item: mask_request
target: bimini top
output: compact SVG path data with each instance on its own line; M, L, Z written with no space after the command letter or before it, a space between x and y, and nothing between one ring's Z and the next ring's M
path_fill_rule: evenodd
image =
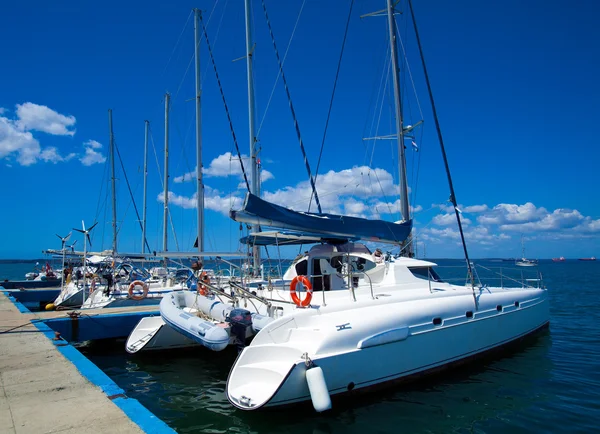
M240 211L230 210L230 217L238 222L303 232L307 232L325 238L340 238L357 239L398 244L404 241L408 236L412 227L412 220L400 223L396 223L380 220L371 220L362 218L339 215L302 212L293 211L284 207L267 202L248 192L243 207Z
M262 246L277 245L281 246L290 245L296 245L326 243L336 245L346 243L354 239L346 237L325 236L321 234L285 230L279 231L253 232L240 239L240 243L251 245Z

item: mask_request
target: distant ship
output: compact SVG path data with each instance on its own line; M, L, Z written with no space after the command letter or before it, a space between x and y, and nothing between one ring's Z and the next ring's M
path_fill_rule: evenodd
M565 257L561 257L563 256L556 258L552 258L552 261L557 262L564 262L566 260Z
M596 257L591 257L589 258L579 258L580 261L596 261Z

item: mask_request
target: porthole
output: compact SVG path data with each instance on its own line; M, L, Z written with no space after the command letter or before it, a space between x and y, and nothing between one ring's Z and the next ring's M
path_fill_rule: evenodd
M352 391L354 389L355 385L353 382L350 382L347 387L348 392L349 391Z
M433 324L437 326L437 325L441 325L442 323L442 319L439 317L437 317L433 319Z
M514 305L518 308L520 305L519 301L515 301Z
M502 312L503 308L501 305L497 305L496 308L498 312Z
M467 311L465 315L466 315L466 317L470 319L471 318L473 318L473 312L471 311Z

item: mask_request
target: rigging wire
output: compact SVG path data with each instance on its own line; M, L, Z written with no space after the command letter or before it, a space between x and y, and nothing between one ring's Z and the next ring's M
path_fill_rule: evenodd
M295 35L299 22L301 16L306 2L306 0L303 1L295 23L290 39L286 48L280 70L278 70L277 76L272 88L265 110L257 131L256 136L258 137L261 130L274 95L275 90L282 73L282 68L286 61L288 53Z
M116 140L113 139L115 150L117 151L117 155L120 163L121 168L123 172L127 187L131 198L131 202L133 205L140 228L143 232L142 220L139 213L128 178L127 173L125 170L124 166ZM150 247L146 238L144 240L149 251L151 251ZM118 230L117 233L118 235Z
M243 176L248 192L250 192L250 185L246 173L242 159L242 157L234 129L232 120L226 100L221 82L220 77L218 73L216 64L206 30L201 14L200 16L200 20L208 49L209 54L213 67L218 85L225 109L226 114L235 147L240 163Z
M317 164L315 171L315 185L317 180L322 156L332 109L340 71L344 50L346 43L348 32L354 1L352 0L350 6L345 28L340 55L338 61L334 82L327 115L321 146ZM308 211L310 211L313 195L311 192L311 197L308 206Z
M277 47L272 28L268 15L265 2L266 1L262 0L262 4L270 35L272 40L282 79L288 100L289 105L292 115L297 136L303 156L305 165L307 170L311 186L314 193L314 197L318 208L318 212L322 213L321 205L318 196L314 179L311 173L310 167L304 146L292 101L291 96L283 70L283 65Z
M442 135L433 96L430 82L425 62L421 43L414 14L414 10L412 4L412 0L408 0L409 7L421 60L425 79L428 91L437 133L448 180L450 192L450 201L452 202L457 220L459 230L466 260L470 279L472 285L474 298L475 296L475 287L473 270L469 258L463 230L453 185Z
M169 58L161 74L161 78L165 73L171 61L173 56L186 29L188 25L193 12L193 9L189 14L181 32L177 40Z

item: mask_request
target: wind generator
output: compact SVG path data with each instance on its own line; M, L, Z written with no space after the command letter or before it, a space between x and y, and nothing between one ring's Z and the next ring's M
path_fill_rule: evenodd
M57 234L56 235L61 241L62 260L61 283L61 292L64 288L64 282L65 278L64 274L65 266L65 247L66 241L68 241L72 233L72 230L67 236L63 237Z
M83 294L83 301L87 300L86 299L85 289L86 287L87 263L86 259L87 253L87 244L88 242L91 248L92 244L89 234L94 227L99 223L97 222L90 227L86 230L84 221L82 219L82 230L75 228L72 229L84 234L84 243L83 266L83 273L84 277ZM87 238L87 243L85 242Z

